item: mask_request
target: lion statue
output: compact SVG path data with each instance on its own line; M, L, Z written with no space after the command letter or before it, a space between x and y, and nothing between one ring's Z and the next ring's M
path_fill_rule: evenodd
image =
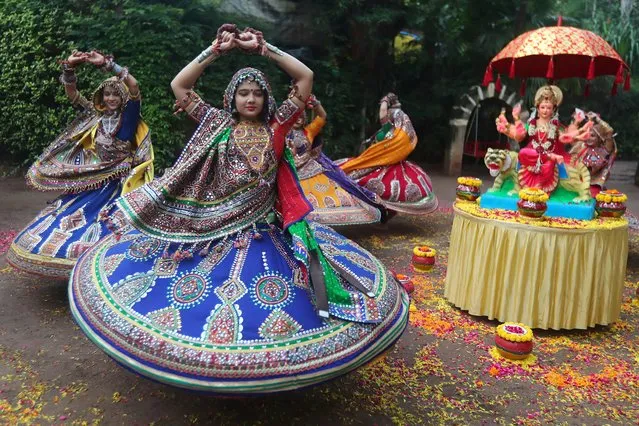
M500 149L487 148L488 149L484 158L484 162L489 171L491 176L495 178L492 188L488 191L499 191L502 187L505 181L510 178L514 183L514 188L508 192L508 195L518 194L520 187L517 170L518 156L517 152Z

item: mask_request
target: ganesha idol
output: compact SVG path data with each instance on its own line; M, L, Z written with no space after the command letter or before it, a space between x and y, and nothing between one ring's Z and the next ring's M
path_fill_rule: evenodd
M516 211L519 189L534 188L540 189L550 196L546 216L588 220L593 219L595 203L590 192L591 178L589 169L579 155L572 155L564 148L568 144L580 145L591 139L593 121L587 119L584 125L576 118L567 128L559 122L557 110L562 101L563 95L558 86L548 85L540 88L535 95L535 109L525 125L519 118L521 105L516 105L512 112L514 123L507 122L504 110L496 120L497 130L512 139L527 144L518 152L488 149L485 159L485 163L495 180L493 187L481 197L480 206L484 208L498 208Z

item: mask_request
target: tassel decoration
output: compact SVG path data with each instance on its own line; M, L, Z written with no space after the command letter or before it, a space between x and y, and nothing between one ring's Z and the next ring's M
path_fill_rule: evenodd
M493 78L492 65L489 64L487 68L486 69L482 85L484 86L488 86L489 83L493 81Z
M621 62L618 69L615 80L615 84L619 84L623 83L623 78L624 64L625 63Z
M587 80L591 80L595 78L595 59L596 58L592 57L590 62L588 71L587 76Z
M553 57L550 57L546 74L546 78L550 80L554 79L554 64Z

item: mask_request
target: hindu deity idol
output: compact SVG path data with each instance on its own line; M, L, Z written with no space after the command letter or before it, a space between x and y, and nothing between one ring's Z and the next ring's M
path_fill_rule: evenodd
M570 153L587 167L590 173L590 189L593 197L602 190L606 189L605 184L610 175L611 169L616 158L617 149L614 130L608 123L600 118L599 114L592 112L585 113L577 108L573 117L575 123L581 124L587 121L592 123L590 137L573 145Z
M559 185L578 194L573 201L578 202L590 200L590 174L583 162L576 158L572 158L569 152L565 149L564 145L581 142L590 139L591 120L581 126L574 122L569 126L565 127L559 122L557 110L563 99L563 94L557 86L547 85L540 88L535 94L535 109L525 126L519 118L521 106L517 104L513 109L514 124L509 123L505 116L504 110L496 120L496 126L498 131L519 142L528 142L519 152L518 157L519 168L517 174L518 184L523 188L538 188L549 194L553 192Z

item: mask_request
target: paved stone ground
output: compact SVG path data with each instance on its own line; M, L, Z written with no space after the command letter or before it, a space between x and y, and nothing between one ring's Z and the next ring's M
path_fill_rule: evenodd
M536 332L537 363L531 366L511 364L490 357L495 322L467 315L446 303L443 295L455 178L432 172L434 187L441 200L441 210L425 218L399 216L382 226L343 229L345 234L362 244L398 272L409 273L410 248L423 242L439 249L438 265L430 275L414 276L416 287L411 323L399 342L383 359L346 376L315 388L262 398L242 399L222 399L178 390L140 378L116 365L84 337L69 314L65 283L30 277L10 271L0 256L0 424L102 424L106 425L255 424L545 424L553 422L569 424L635 424L639 423L639 301L632 299L639 279L639 240L635 231L631 231L627 280L621 319L616 325L583 331ZM12 232L24 226L53 196L29 191L20 178L0 180L0 236L4 250ZM611 186L628 193L630 211L639 212L639 188L632 185L635 163L619 163ZM483 165L468 165L463 174L488 177Z

